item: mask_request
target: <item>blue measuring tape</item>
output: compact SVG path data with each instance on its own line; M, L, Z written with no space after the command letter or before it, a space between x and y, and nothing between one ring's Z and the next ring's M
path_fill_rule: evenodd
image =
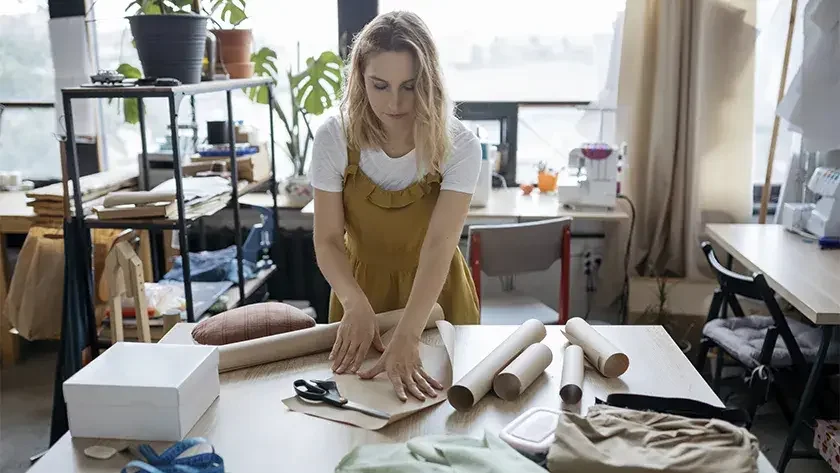
M146 461L134 460L130 462L122 469L120 473L133 473L137 472L154 473L224 473L224 465L222 457L215 453L215 449L205 438L189 438L177 443L159 455L149 444L140 445L138 449ZM210 445L211 451L188 456L181 456L187 451L193 448L205 444Z

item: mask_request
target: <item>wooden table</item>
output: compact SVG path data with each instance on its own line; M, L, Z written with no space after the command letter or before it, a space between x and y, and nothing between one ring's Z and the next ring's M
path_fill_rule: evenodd
M10 273L8 269L7 244L6 238L7 234L26 234L36 218L33 208L26 205L27 199L25 191L17 191L13 192L0 192L0 361L5 365L15 364L19 355L19 338L10 332L11 326L4 312L5 302L9 287L10 279Z
M787 231L781 225L757 224L709 224L706 229L710 238L726 250L731 258L735 258L751 271L763 274L769 286L814 323L821 327L822 339L818 355L812 366L777 465L777 469L783 472L790 458L805 418L806 409L812 402L836 325L840 325L840 250L821 250L816 242L806 240L802 237Z
M486 207L471 207L467 219L467 224L502 224L565 217L572 217L574 221L582 220L605 221L619 221L629 219L628 213L616 208L611 210L605 209L574 210L565 208L559 203L556 194L540 194L537 190L526 196L517 188L506 188L492 190ZM306 205L300 212L306 214L314 214L314 201Z
M446 401L375 432L288 411L280 400L293 394L292 381L304 375L314 377L330 375L327 371L311 371L312 367L327 360L327 352L228 373L221 375L221 395L188 435L206 437L224 458L226 470L238 472L271 471L293 471L322 472L332 471L341 458L356 446L369 443L401 442L416 436L439 433L482 435L484 429L496 433L525 409L536 406L558 407L564 338L559 326L549 326L545 342L554 352L554 361L547 370L516 402L505 402L490 394L468 412L456 412ZM602 397L614 392L630 392L655 395L688 397L720 406L721 402L663 329L658 326L600 326L596 328L630 356L631 368L619 379L608 380L588 372L584 385L584 408L591 406L596 395ZM119 455L107 461L93 460L84 456L83 449L97 442L90 439L73 439L67 434L30 469L31 473L62 471L93 473L117 471L129 461L127 456ZM517 328L512 326L458 326L456 330L454 377L458 379ZM191 343L191 324L177 324L160 343ZM761 473L775 472L762 453L759 462ZM152 445L159 449L164 445Z
M787 231L781 225L741 224L711 224L706 227L710 238L751 271L763 273L772 289L816 324L840 324L840 250L820 250L815 242L806 242L802 237Z

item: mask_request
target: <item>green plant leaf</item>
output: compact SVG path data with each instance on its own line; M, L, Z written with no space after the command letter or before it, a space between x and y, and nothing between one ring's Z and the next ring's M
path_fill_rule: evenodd
M341 86L343 62L337 54L331 51L325 51L316 59L310 57L306 61L307 66L305 70L298 74L290 77L290 82L295 94L299 107L307 113L314 115L320 115L330 108L341 92Z
M121 74L125 76L125 78L131 78L135 79L143 77L141 71L137 68L131 65L126 63L122 63L117 67L116 71Z
M139 121L139 110L138 103L136 98L124 98L123 101L123 108L124 118L125 122L132 124L137 124Z
M255 71L254 75L258 77L269 77L276 78L279 72L277 64L277 55L275 51L268 47L264 47L251 55L251 61L255 63ZM264 104L268 104L268 90L267 86L259 86L246 89L246 93L251 100L257 103Z
M211 14L215 14L221 8L221 12L219 18L234 27L234 28L248 18L248 17L245 11L246 5L245 0L215 0L212 5L211 10Z

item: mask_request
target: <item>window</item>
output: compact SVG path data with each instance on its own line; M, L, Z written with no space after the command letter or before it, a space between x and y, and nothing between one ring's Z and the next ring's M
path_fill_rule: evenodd
M764 183L777 100L778 91L788 27L791 3L787 0L765 0L757 3L757 26L759 30L756 46L754 125L754 155L752 173L752 180L756 189L754 193L760 201L761 191ZM780 124L771 178L772 192L778 195L778 187L785 181L792 153L799 153L799 134L789 131L783 118ZM790 85L802 61L803 39L802 19L806 2L799 2L786 84Z
M277 54L281 74L287 68L303 67L305 59L328 49L337 50L337 5L335 0L315 0L308 2L278 2L274 0L248 0L246 10L250 18L240 26L252 29L255 51L264 46L271 47ZM95 3L95 22L99 62L98 67L114 69L121 63L130 63L140 68L124 11L124 2L100 2ZM137 156L141 150L139 126L125 123L121 111L115 102L103 107L105 133L107 144L109 166L120 165L137 166ZM269 137L269 114L267 106L253 103L239 90L233 93L233 120L242 120L258 128L266 141ZM227 120L226 98L224 92L195 96L196 114L200 138L206 136L206 121ZM146 99L149 151L155 151L157 142L162 142L169 134L168 128L169 120L167 101L160 99ZM275 114L275 146L279 177L290 175L293 169L283 152L287 138L282 124ZM288 83L281 77L275 91L282 106L288 102ZM184 100L179 110L179 123L189 124L192 120L189 100ZM311 126L318 127L317 121Z
M54 77L48 26L49 15L46 0L5 0L0 5L0 75L0 170L20 170L25 179L46 179L60 177L59 145L55 135L57 119L53 106L55 100Z
M581 110L579 106L599 102L601 107L614 108L614 104L604 102L604 94L610 73L618 66L612 63L617 28L626 0L602 0L598 2L522 0L491 5L479 0L460 0L456 2L441 0L379 0L380 11L409 10L419 14L430 28L438 46L450 95L456 102L517 103L516 149L511 151L516 161L510 170L517 181L526 182L535 179L537 162L544 161L551 167L559 169L566 165L569 151L584 142L602 140L612 143L614 129L612 112ZM490 142L498 141L499 122L495 121L488 131Z

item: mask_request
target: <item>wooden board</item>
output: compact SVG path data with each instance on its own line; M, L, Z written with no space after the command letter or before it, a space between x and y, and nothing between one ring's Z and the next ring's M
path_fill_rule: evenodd
M549 326L545 344L553 350L554 360L543 375L517 400L508 403L489 394L468 412L456 412L446 401L377 431L370 431L289 411L281 404L284 398L294 394L292 381L302 376L318 377L329 375L326 371L313 372L312 368L327 360L328 353L318 354L232 372L221 375L221 395L187 435L206 437L224 458L226 470L240 472L265 471L294 471L323 472L332 471L341 458L356 446L372 443L403 442L415 436L446 433L480 436L486 430L495 433L526 409L539 406L559 407L559 388L565 339L559 326ZM631 362L630 368L621 378L608 380L586 371L582 405L585 410L594 403L595 396L602 397L614 392L623 392L692 398L719 406L723 405L662 328L647 326L597 326L598 330L629 355ZM73 439L67 434L31 468L30 473L44 473L56 471L99 473L118 471L129 459L124 454L105 461L84 457L83 449L97 442L90 439ZM454 378L462 376L516 328L512 326L457 326ZM177 324L161 343L191 343L190 324ZM763 454L759 454L759 473L771 473L775 471ZM429 342L440 341L435 330L424 335ZM152 444L159 449L166 444Z

